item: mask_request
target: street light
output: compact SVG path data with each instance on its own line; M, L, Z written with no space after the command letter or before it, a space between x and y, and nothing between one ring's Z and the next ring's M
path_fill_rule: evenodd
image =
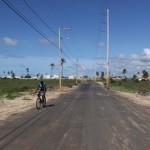
M110 76L109 73L110 75L109 70L109 55L110 47L110 43L109 39L110 41L109 37L110 39L109 34L109 9L107 9L107 73L106 77L107 89L109 85L109 80Z
M61 62L62 56L61 43L61 31L69 30L73 29L69 27L70 28L59 28L58 35L58 43L59 57L60 68L59 73L59 87L61 92L62 88L62 83L61 79L62 73L62 69Z

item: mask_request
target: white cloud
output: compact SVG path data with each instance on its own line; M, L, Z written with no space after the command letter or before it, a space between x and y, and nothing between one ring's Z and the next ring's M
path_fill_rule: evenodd
M4 37L3 40L6 45L10 45L15 46L17 45L17 40L14 40L10 38L6 37Z
M131 60L135 60L139 59L139 55L135 54L132 54L130 57Z
M150 57L150 48L146 48L143 50L143 54L146 54L144 55L148 57L149 59Z
M134 76L132 75L136 73L134 72L140 72L145 69L145 70L150 71L150 48L144 48L140 53L136 54L132 54L128 56L125 56L121 54L117 56L116 56L112 59L110 61L110 70L111 74L119 75L118 74L120 73L121 76L121 70L126 69L127 69L127 75L132 76Z

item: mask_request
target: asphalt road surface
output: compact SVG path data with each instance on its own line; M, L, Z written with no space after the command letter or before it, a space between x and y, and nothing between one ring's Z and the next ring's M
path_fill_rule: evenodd
M47 107L40 110L34 108L29 111L25 113L18 114L10 117L5 123L0 125L0 150L60 150L150 150L150 108L137 105L128 100L128 99L117 96L113 93L97 84L93 82L84 83L77 88L66 94L62 95L58 98L53 100Z

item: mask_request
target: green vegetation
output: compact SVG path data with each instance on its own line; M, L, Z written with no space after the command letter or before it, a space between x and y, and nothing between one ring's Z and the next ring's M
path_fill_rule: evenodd
M35 92L37 88L37 86L40 81L41 80L25 79L0 79L0 97L6 97L8 99L14 99L14 98L22 95L22 92L30 92L31 94L35 93ZM49 90L55 89L59 87L59 80L44 80L45 84L46 83L48 91ZM68 87L73 87L71 86L75 85L75 80L70 80L64 79L66 80L62 80L62 85Z
M137 80L132 80L122 79L124 80L116 81L112 80L110 84L109 83L109 88L115 90L127 92L136 92L140 89L143 88L147 90L150 90L150 81L139 81L136 79Z

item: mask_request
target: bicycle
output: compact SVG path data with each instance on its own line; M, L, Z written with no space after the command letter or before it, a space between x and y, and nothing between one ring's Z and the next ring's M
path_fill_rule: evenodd
M37 98L36 103L36 107L37 109L41 109L42 107L46 107L46 101L45 92L43 91L42 90L39 94L39 96ZM37 94L37 95L38 95L38 94Z

